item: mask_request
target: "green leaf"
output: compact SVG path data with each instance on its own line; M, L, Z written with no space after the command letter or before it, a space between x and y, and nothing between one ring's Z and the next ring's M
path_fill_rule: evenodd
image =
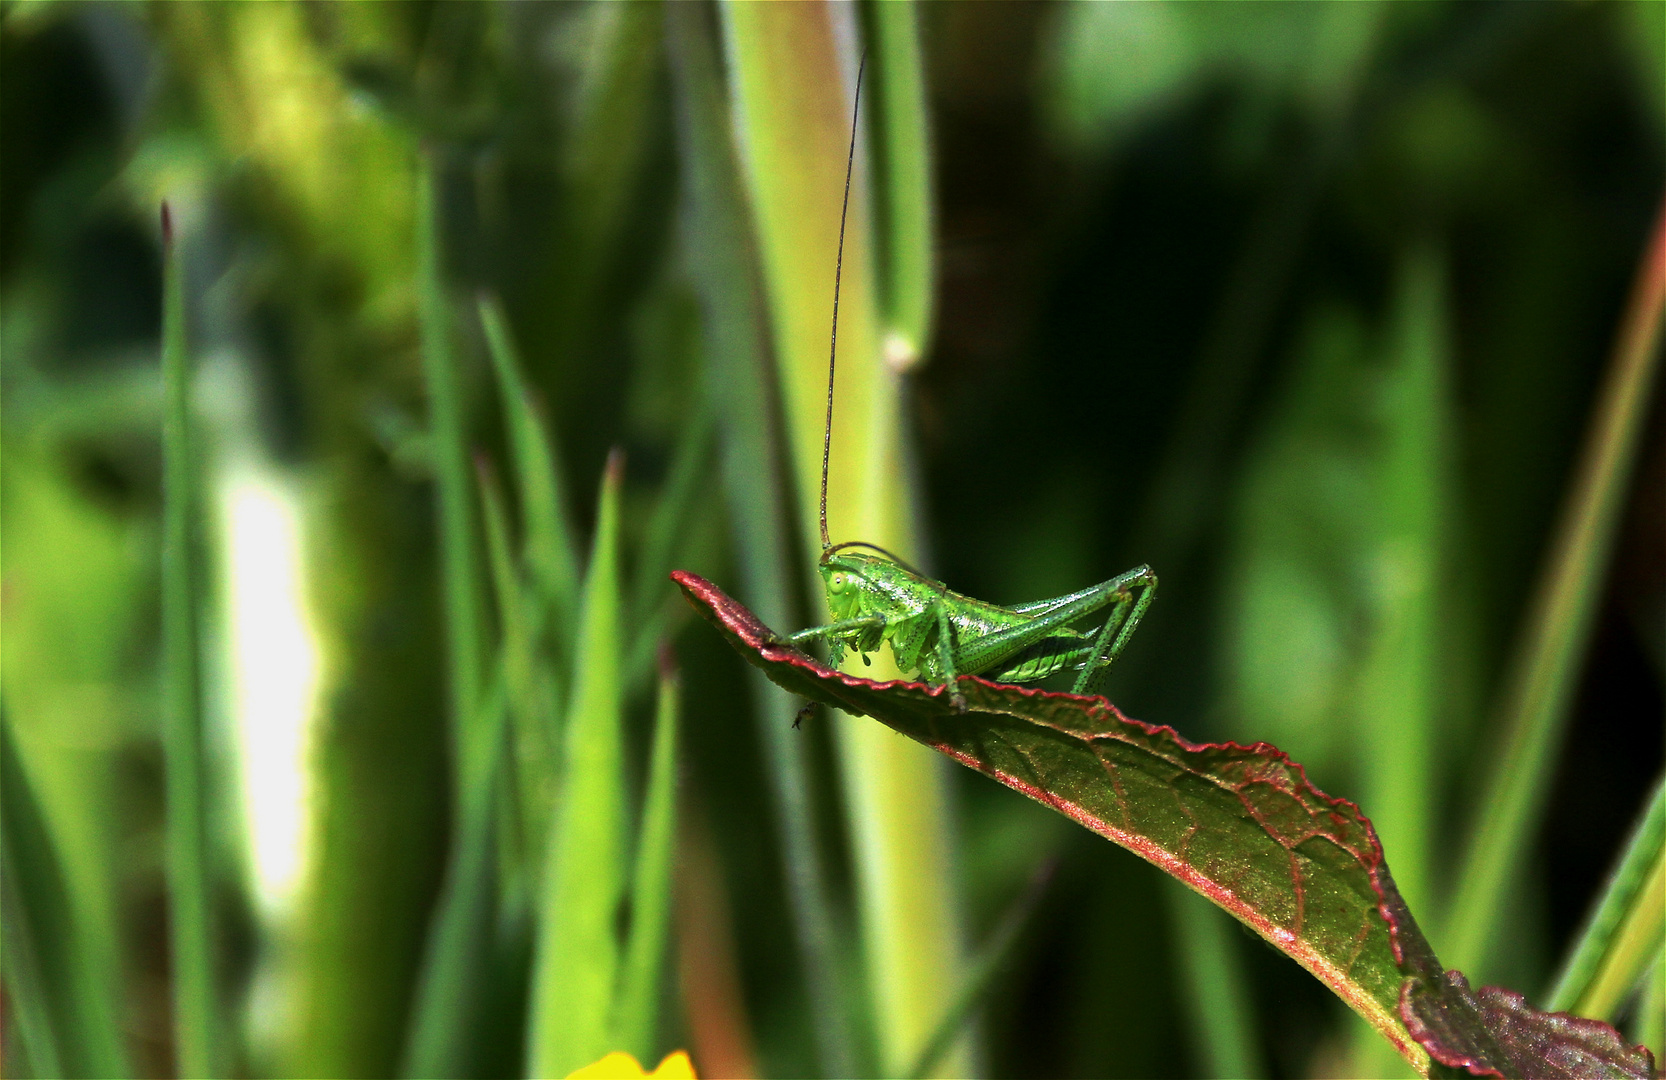
M1395 885L1373 828L1356 805L1313 788L1301 767L1270 744L1192 744L1167 727L1130 720L1105 698L1056 693L962 677L957 684L967 711L955 708L948 688L903 681L881 683L835 672L785 642L741 605L695 574L672 574L690 601L741 654L786 690L833 708L868 716L1042 803L1152 863L1223 909L1316 976L1390 1042L1422 1075L1436 1064L1470 1068L1473 1075L1577 1077L1582 1067L1604 1076L1653 1076L1648 1050L1628 1047L1608 1024L1533 1011L1517 993L1490 987L1472 993L1461 972L1443 970Z
M1300 767L1270 745L1191 744L1169 729L1127 719L1107 700L1000 685L968 676L958 684L969 712L958 714L945 689L907 682L879 683L834 672L790 646L709 582L680 571L674 576L692 602L744 656L793 693L847 712L865 714L1045 804L1148 860L1221 907L1312 972L1420 1068L1427 1060L1398 1017L1399 993L1404 974L1395 956L1409 935L1428 952L1388 873L1375 833L1355 805L1314 789Z
M571 703L567 711L561 793L552 827L536 941L530 1008L528 1067L533 1076L563 1076L609 1052L610 1019L619 955L614 921L622 894L625 802L621 719L618 506L623 460L616 451L610 458L601 488L594 545L584 591Z
M623 964L612 1045L628 1050L643 1061L655 1060L658 1012L661 993L664 951L669 931L675 848L677 731L680 705L680 684L668 654L662 654L654 738L641 823L638 835L632 895L630 933Z
M163 400L163 474L162 608L163 622L163 746L165 767L166 825L176 1062L179 1075L214 1076L224 1067L220 1048L221 1022L215 981L209 890L209 848L205 812L207 798L202 727L202 696L200 667L202 583L200 503L193 418L190 398L191 370L186 337L186 314L179 245L164 204L161 224L165 251L162 358Z

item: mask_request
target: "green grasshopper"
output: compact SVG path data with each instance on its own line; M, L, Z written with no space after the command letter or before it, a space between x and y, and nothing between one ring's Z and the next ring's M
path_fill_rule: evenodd
M832 544L826 519L842 256L862 80L859 66L836 268L820 502L821 555L819 565L833 622L795 632L784 640L796 646L819 640L829 643L829 666L838 667L848 649L866 658L888 640L899 668L933 684L950 686L955 707L967 710L956 683L961 675L981 675L998 682L1031 683L1065 670L1077 670L1073 693L1095 694L1156 594L1157 577L1146 565L1066 596L1006 607L964 596L929 578L883 548L859 540ZM1083 633L1066 624L1109 606L1112 611L1098 631Z

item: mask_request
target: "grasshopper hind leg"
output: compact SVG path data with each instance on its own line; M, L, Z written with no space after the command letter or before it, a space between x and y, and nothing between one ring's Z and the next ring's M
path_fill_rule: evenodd
M1111 614L1102 628L1095 643L1092 654L1082 668L1072 692L1087 695L1098 695L1109 668L1121 653L1155 596L1158 578L1149 568L1143 566L1122 576L1118 583L1118 596Z

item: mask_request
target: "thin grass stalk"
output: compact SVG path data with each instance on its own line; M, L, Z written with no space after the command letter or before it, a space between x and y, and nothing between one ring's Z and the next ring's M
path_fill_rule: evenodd
M841 259L840 224L860 48L852 11L829 4L771 6L730 3L723 10L744 177L750 190L802 511L799 517L810 551L820 549L818 513L830 325L836 272L841 282L838 329L839 368L827 505L831 536L837 540L861 539L911 557L916 546L902 450L900 376L882 357L873 268L873 244L865 154L858 148ZM846 789L846 808L855 861L869 1007L877 1037L879 1069L892 1075L906 1068L930 1037L960 981L960 932L945 783L946 761L867 720L840 715L835 724ZM900 676L888 653L852 670L881 679ZM951 1054L943 1067L954 1075L969 1071L969 1058Z
M162 210L164 265L162 353L163 409L163 535L162 539L163 705L167 856L176 1064L180 1076L216 1076L222 1070L220 1009L216 993L209 889L210 859L205 813L207 799L202 724L199 605L201 600L200 529L185 306L180 252L167 205Z
M876 188L878 260L885 360L897 370L908 370L922 359L929 345L935 290L930 144L917 8L913 1L868 3L866 20L872 43L871 67Z
M1444 271L1438 253L1418 245L1402 256L1379 389L1381 445L1373 485L1382 521L1373 556L1372 631L1357 692L1363 801L1392 860L1397 887L1415 909L1430 901L1441 705L1450 697L1441 657L1451 655L1441 637L1448 618L1441 553L1450 549L1444 528L1451 515L1448 481L1452 447Z
M1367 807L1392 864L1397 886L1416 911L1431 901L1440 738L1460 653L1451 640L1451 599L1444 590L1452 569L1442 563L1452 509L1449 486L1453 440L1444 267L1437 251L1419 243L1401 255L1388 332L1382 346L1377 384L1379 449L1372 459L1377 531L1369 540L1371 630L1354 691L1362 804ZM1403 1074L1405 1067L1378 1032L1366 1025L1354 1026L1353 1066L1359 1075Z
M571 676L571 649L576 630L580 573L554 440L522 377L517 353L500 307L491 297L482 297L478 304L505 416L523 525L522 559L516 560L512 550L506 506L494 477L482 464L480 472L491 570L501 631L513 729L518 858L515 873L529 883L541 881L557 785L563 698ZM531 588L523 587L521 566L525 566Z
M88 946L90 913L71 889L62 852L51 831L9 718L0 714L0 935L0 968L16 1026L10 1030L26 1052L28 1066L36 1076L131 1076L117 1023L113 979Z
M628 685L634 686L647 675L673 618L687 614L687 608L666 581L692 523L696 509L702 506L714 427L711 395L702 393L690 406L692 412L678 434L666 480L656 502L638 554L634 585L632 623L635 627L624 668Z
M641 821L637 838L631 902L630 933L625 951L615 1015L613 1045L627 1050L645 1062L654 1060L658 1050L658 1011L665 967L664 958L669 935L676 829L676 769L680 698L680 681L668 651L661 654L655 726Z
M669 5L666 14L684 192L683 240L701 300L703 340L707 357L705 385L721 424L721 468L740 580L739 594L771 626L796 624L792 562L792 523L776 373L771 360L759 268L720 84L716 38L708 9L695 5ZM814 833L805 742L780 721L797 709L797 703L755 669L748 673L785 868L786 888L819 1062L825 1076L858 1075L855 1041L839 987L839 940L834 927L825 872Z
M540 415L524 379L514 341L500 303L495 297L482 295L477 305L505 416L525 535L525 559L550 613L550 631L559 643L566 640L563 629L575 623L580 574L573 527L562 482L562 468L546 418Z
M607 1054L619 958L614 922L624 880L624 792L618 543L618 506L624 459L616 450L609 460L600 492L595 540L584 589L571 702L567 710L560 795L550 836L537 926L528 1034L528 1067L532 1076L562 1076Z
M962 1036L1013 954L1023 932L1031 922L1056 872L1057 858L1047 858L1035 872L1023 891L1008 907L987 940L966 965L964 982L911 1066L903 1075L916 1079L934 1075L945 1056Z
M436 907L416 990L402 1073L413 1078L468 1075L478 1047L473 1039L480 1026L481 991L488 974L497 913L495 815L498 779L501 769L506 690L500 668L480 706L478 715L484 752L472 763L480 773L466 777L447 873Z
M1612 1022L1617 1020L1627 1001L1639 987L1651 960L1658 954L1663 942L1662 928L1666 926L1666 850L1657 849L1654 859L1643 875L1642 884L1623 913L1610 944L1586 991L1571 1010L1579 1015Z
M1666 942L1657 951L1643 979L1639 992L1635 1019L1628 1029L1633 1039L1651 1048L1658 1063L1666 1049Z
M1546 1008L1609 1020L1653 954L1660 952L1666 916L1661 904L1666 895L1666 863L1666 775L1658 781L1599 899L1581 929L1549 995Z
M1578 676L1652 394L1660 348L1663 309L1666 305L1666 205L1655 221L1622 322L1614 353L1593 409L1591 425L1551 547L1546 569L1536 588L1503 694L1501 749L1480 759L1491 764L1479 810L1467 839L1457 893L1445 914L1442 961L1484 980L1499 944L1505 893L1521 875L1527 845L1541 819Z
M470 759L487 751L485 742L475 731L481 683L481 614L462 393L454 358L450 314L442 268L436 151L423 153L418 171L417 236L419 308L423 370L430 408L430 442L438 502L439 538L455 774L460 799L467 777L483 775Z
M1229 915L1198 894L1172 880L1162 884L1179 949L1179 976L1185 991L1186 1008L1203 1075L1224 1078L1249 1078L1269 1075L1257 1038L1257 1012L1237 944L1243 936ZM1372 1029L1368 1029L1379 1044L1384 1040Z
M465 777L446 876L435 910L413 1004L402 1070L409 1077L466 1075L475 1058L482 985L488 976L498 909L497 808L502 780L506 718L514 683L512 653L521 638L510 632L517 592L503 593L503 562L507 553L502 496L490 474L482 464L480 486L495 582L499 582L499 607L506 630L503 655L481 705L478 720L486 752L470 760L479 773ZM511 578L511 590L519 584Z
M68 1076L62 1064L63 1057L47 1005L48 993L36 944L38 938L19 890L20 875L19 861L13 854L9 828L0 825L0 947L4 950L0 968L12 1013L12 1036L21 1047L24 1070L38 1076Z
M53 946L52 928L38 924L52 920L54 906L60 920L68 911L67 891L56 852L18 755L10 723L0 717L0 799L4 799L0 823L0 951L0 969L12 1014L12 1037L20 1042L29 1068L38 1076L69 1076L63 1063L69 1055L60 1049L59 1034L52 1015L52 995L43 953ZM44 896L46 903L39 909L25 899L25 889ZM55 935L60 948L68 944L61 933ZM73 1029L63 1033L73 1039Z

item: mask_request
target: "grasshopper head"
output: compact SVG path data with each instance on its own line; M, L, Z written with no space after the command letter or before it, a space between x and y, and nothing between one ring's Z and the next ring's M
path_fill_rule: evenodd
M917 573L885 549L863 541L850 541L825 548L820 560L819 570L823 578L830 612L835 622L868 614L880 595L889 591L896 583L896 576L917 577ZM867 554L849 550L855 547L868 548L879 554Z
M868 564L878 561L873 556L834 549L824 554L820 562L819 571L823 579L829 610L834 622L857 617L861 614L862 599L867 593L866 585Z

